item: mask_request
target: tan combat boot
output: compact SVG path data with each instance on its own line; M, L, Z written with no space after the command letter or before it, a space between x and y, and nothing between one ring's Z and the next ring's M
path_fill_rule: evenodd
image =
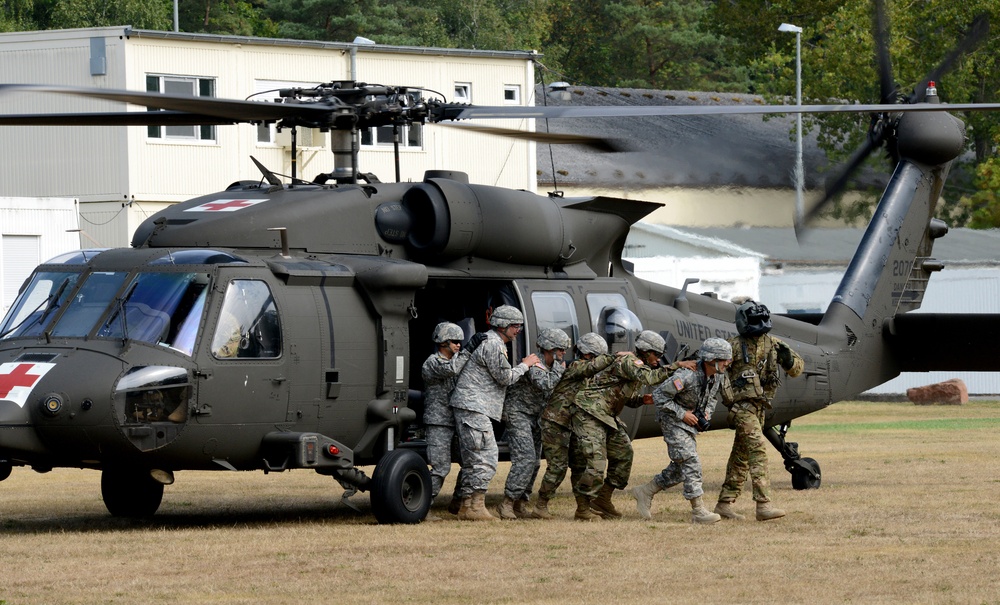
M757 502L756 507L756 519L759 521L763 521L775 519L785 516L785 510L774 508L770 502Z
M577 508L574 517L576 520L585 521L596 521L602 518L591 511L590 497L577 494L576 496Z
M514 508L515 503L513 499L504 495L504 499L498 507L497 512L500 519L511 520L517 519Z
M707 524L715 523L721 520L721 515L717 513L709 512L703 505L701 496L690 500L692 511L692 523Z
M636 500L636 504L637 510L641 517L645 519L652 519L651 507L653 496L663 490L654 480L650 480L647 484L635 487L630 491Z
M531 513L531 518L549 520L555 518L548 509L548 505L549 499L539 496L537 500L534 508Z
M732 507L733 503L719 500L714 511L715 513L720 515L722 518L736 520L741 520L745 519L745 516L735 511Z
M616 509L612 501L612 494L616 491L614 487L607 483L604 483L596 498L590 502L590 507L592 511L603 518L619 519L622 518L622 513Z
M523 499L519 499L514 502L513 508L514 512L517 518L531 518L532 516L531 512L528 507L528 500Z
M460 520L482 521L497 521L498 519L489 512L485 505L485 492L478 492L474 492L469 499L468 509L464 513L460 510L459 517ZM465 504L463 501L463 508L465 508Z

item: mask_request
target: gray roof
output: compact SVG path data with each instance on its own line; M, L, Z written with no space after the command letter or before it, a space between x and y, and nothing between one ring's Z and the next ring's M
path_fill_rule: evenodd
M684 227L682 231L708 238L717 238L766 255L771 263L847 265L855 251L864 233L864 228L822 228L812 229L805 233L800 246L793 229L764 227L740 228L696 228ZM956 228L950 230L944 237L934 241L933 258L957 264L1000 264L1000 229L982 230Z
M750 115L713 115L709 116L673 116L630 118L569 118L537 121L535 130L600 136L623 142L637 150L613 154L603 153L576 145L538 145L538 182L552 184L550 152L554 160L557 184L646 188L670 186L702 187L737 186L794 188L793 171L796 155L794 116L785 115L764 116ZM723 105L760 105L768 102L758 96L733 93L714 93L633 89L600 89L569 87L569 101L559 100L558 95L536 96L536 105L574 106ZM828 164L824 152L818 148L815 134L806 132L803 141L803 160L807 189L822 187ZM864 179L885 183L887 176L869 174Z

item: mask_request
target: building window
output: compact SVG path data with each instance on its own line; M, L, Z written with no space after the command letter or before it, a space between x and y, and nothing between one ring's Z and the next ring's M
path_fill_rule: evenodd
M511 105L520 105L520 85L504 85L504 104Z
M180 76L146 75L146 91L177 95L186 95L200 97L215 97L215 79ZM170 126L147 126L147 133L149 138L168 140L197 140L214 141L216 138L215 125L172 125Z
M454 102L465 103L472 103L471 91L472 85L471 83L456 82L454 88Z
M393 126L368 127L360 131L361 137L361 145L364 147L380 147L393 146ZM418 123L414 123L399 127L400 143L400 148L422 148L422 124Z

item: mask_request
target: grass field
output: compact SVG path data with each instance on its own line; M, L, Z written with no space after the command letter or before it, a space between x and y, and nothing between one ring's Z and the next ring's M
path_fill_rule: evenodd
M353 496L360 513L341 503L341 487L307 470L276 474L183 472L166 491L161 509L151 522L132 522L109 517L101 500L97 471L58 470L42 475L18 468L0 487L0 604L67 603L527 603L1000 603L997 572L1000 567L1000 402L976 402L963 406L917 407L907 403L842 403L796 421L788 436L823 467L822 488L795 492L777 454L769 451L775 503L789 512L786 518L764 523L752 521L752 500L745 494L736 505L749 520L694 527L688 522L690 509L677 488L656 495L652 522L640 519L629 495L619 492L614 499L627 516L618 522L580 523L571 520L574 502L565 483L552 507L561 520L462 524L445 512L446 499L440 497L434 508L446 521L409 526L377 526L369 513L367 494ZM709 503L715 504L733 432L714 431L699 438ZM644 483L668 461L662 440L637 441L633 483ZM503 463L489 493L489 504L498 503L508 465Z

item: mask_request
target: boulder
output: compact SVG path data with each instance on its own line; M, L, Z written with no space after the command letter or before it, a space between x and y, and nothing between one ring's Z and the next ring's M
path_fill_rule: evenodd
M964 381L956 378L939 383L907 389L907 398L916 405L931 405L935 404L948 405L960 405L969 402L968 391Z

